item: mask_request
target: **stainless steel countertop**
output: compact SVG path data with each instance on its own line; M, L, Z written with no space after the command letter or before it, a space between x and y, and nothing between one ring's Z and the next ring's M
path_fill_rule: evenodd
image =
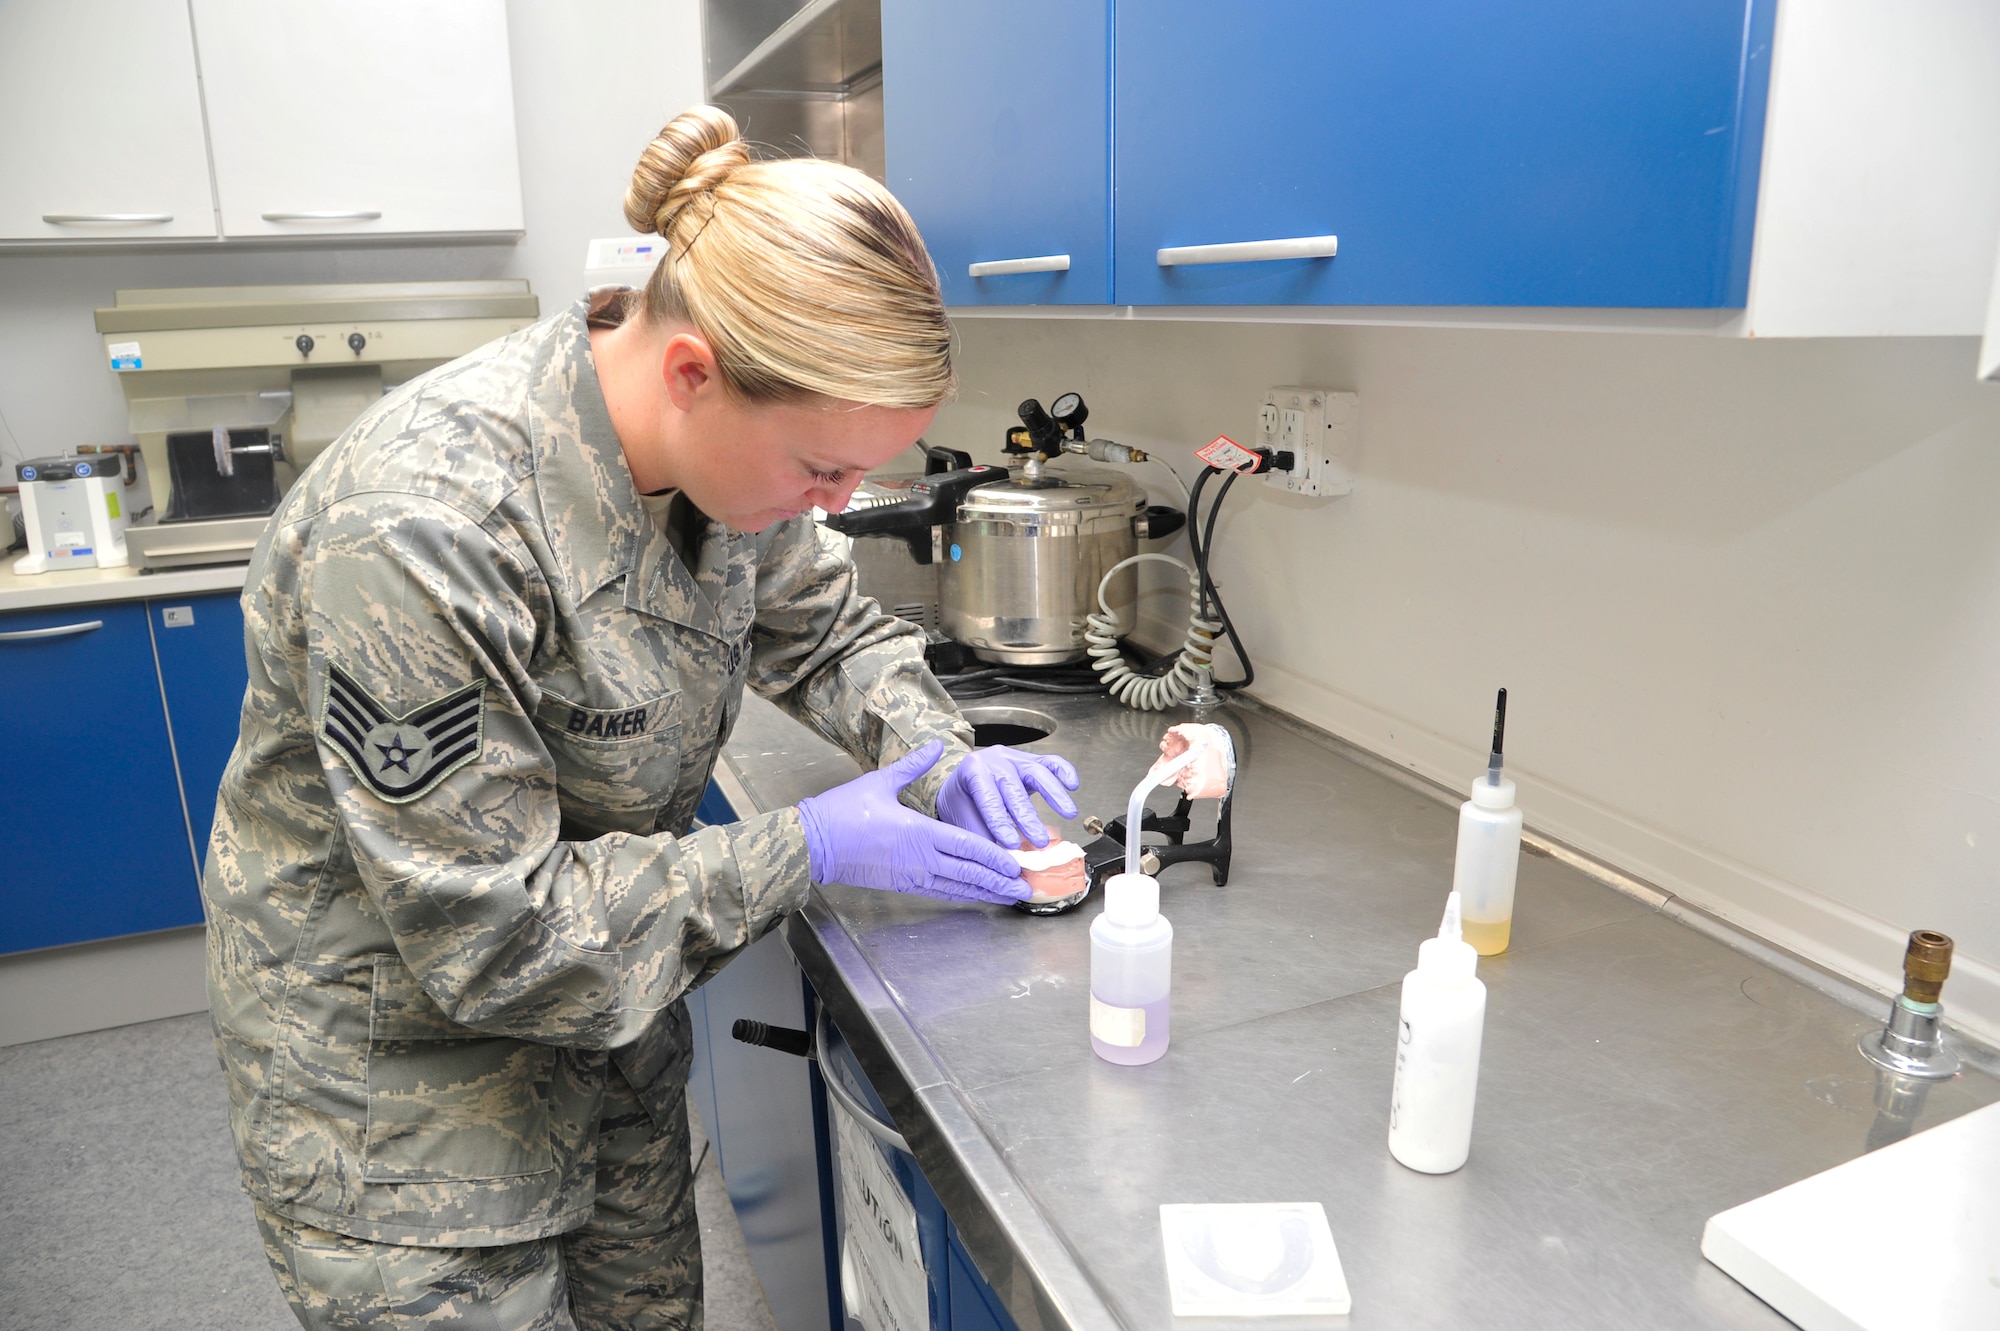
M1875 1075L1854 1044L1873 1019L1801 980L1808 967L1725 945L1727 932L1670 903L1619 892L1548 854L1523 854L1511 951L1479 965L1490 995L1472 1157L1460 1173L1435 1178L1403 1169L1385 1150L1399 982L1436 926L1451 876L1456 807L1328 738L1242 705L1223 713L1241 738L1232 881L1215 889L1203 865L1178 865L1162 874L1162 910L1175 926L1172 1049L1159 1063L1133 1070L1098 1061L1087 1043L1088 929L1098 903L1053 919L831 886L786 924L786 938L906 1135L977 1263L1022 1327L1155 1328L1172 1325L1156 1207L1171 1201L1322 1201L1354 1295L1349 1328L1782 1328L1791 1325L1699 1255L1706 1217L1848 1159L1908 1125L1877 1119ZM1035 748L1063 752L1081 771L1083 813L1117 814L1174 714L1135 714L1093 699L1014 695L985 704L1031 707L1059 723ZM854 763L762 701L752 699L725 754L742 794L759 809L779 807L856 775ZM1974 1070L1928 1090L1915 1130L2000 1099L2000 1081ZM1197 806L1197 835L1205 835L1214 805Z

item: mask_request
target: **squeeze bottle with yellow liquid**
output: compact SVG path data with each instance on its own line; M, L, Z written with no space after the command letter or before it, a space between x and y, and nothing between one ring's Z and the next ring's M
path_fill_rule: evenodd
M1471 799L1461 806L1453 885L1461 900L1463 937L1482 957L1503 954L1509 946L1523 821L1521 810L1515 804L1516 783L1502 775L1507 690L1498 690L1492 745L1487 770L1471 785Z

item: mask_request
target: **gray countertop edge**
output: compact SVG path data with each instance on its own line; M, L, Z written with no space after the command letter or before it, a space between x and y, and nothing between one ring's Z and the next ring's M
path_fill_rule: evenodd
M1722 917L1663 888L1628 873L1571 844L1529 826L1523 826L1523 844L1563 862L1601 884L1641 902L1680 923L1775 970L1842 1005L1865 1016L1886 1020L1891 996L1826 968L1810 959L1754 935ZM1462 802L1462 793L1245 693L1237 693L1234 700L1278 726L1311 741L1368 770L1454 808ZM1948 1008L1942 1024L1952 1047L1967 1065L1990 1076L2000 1077L2000 1050L1951 1021Z
M894 998L817 891L804 909L787 920L785 941L890 1113L959 1232L964 1248L1021 1329L1072 1328L1083 1331L1121 1326L1101 1293L1020 1182L900 1010Z
M241 591L247 578L247 564L218 565L147 573L133 568L54 571L37 575L14 574L11 555L0 559L0 613L37 609L155 599L218 591Z

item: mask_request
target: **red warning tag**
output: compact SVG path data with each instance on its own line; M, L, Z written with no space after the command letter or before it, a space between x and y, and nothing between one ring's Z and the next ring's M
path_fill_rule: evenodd
M1259 461L1258 455L1244 448L1226 435L1220 435L1208 445L1196 451L1196 455L1210 466L1220 470L1243 471L1252 470Z

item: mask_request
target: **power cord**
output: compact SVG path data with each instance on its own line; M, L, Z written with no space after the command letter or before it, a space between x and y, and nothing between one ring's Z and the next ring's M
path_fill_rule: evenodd
M1087 615L1085 638L1092 664L1114 699L1140 710L1159 710L1188 701L1207 679L1219 690L1236 691L1254 683L1254 665L1236 630L1209 571L1209 558L1222 505L1238 477L1294 468L1292 452L1258 449L1253 461L1235 470L1206 465L1187 494L1187 530L1194 568L1161 553L1141 554L1120 562L1105 573L1098 589L1099 611ZM1125 568L1150 560L1174 564L1188 575L1190 586L1189 618L1182 647L1142 670L1134 668L1125 655L1124 627L1110 609L1106 595L1111 579ZM1241 680L1213 682L1213 647L1218 634L1226 632L1245 671ZM1227 472L1203 519L1198 505L1211 477Z
M1192 485L1188 518L1188 540L1201 587L1197 618L1209 619L1212 606L1214 618L1228 638L1244 670L1243 678L1233 681L1216 681L1216 689L1235 692L1251 685L1255 678L1254 665L1210 576L1209 565L1216 525L1223 501L1239 477L1277 470L1291 470L1295 460L1289 451L1275 452L1259 449L1257 466L1238 470L1205 466ZM1220 473L1225 478L1211 503L1205 522L1200 520L1198 509L1200 499L1210 478Z
M1048 694L1092 695L1105 693L1106 687L1089 666L1076 666L1061 668L1041 667L1027 674L1004 666L962 671L955 674L938 676L939 682L949 696L956 700L974 700L1015 690Z

